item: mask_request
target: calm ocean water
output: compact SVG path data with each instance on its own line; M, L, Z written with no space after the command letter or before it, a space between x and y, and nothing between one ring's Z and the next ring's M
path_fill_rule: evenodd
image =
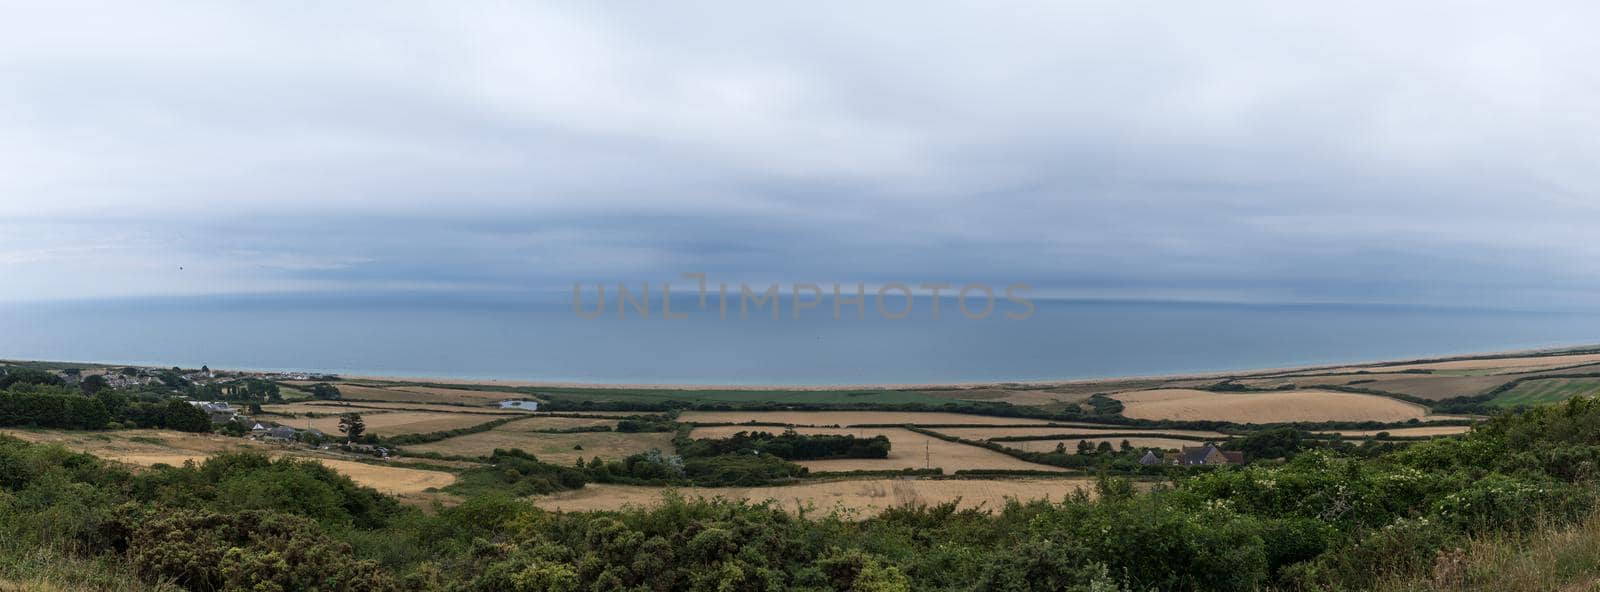
M0 305L0 358L266 369L299 369L361 374L623 383L811 384L912 383L1063 379L1245 369L1377 360L1600 342L1600 315L1376 306L1276 305L1039 301L1033 318L1022 321L964 319L946 302L941 320L929 319L927 301L919 302L913 317L895 322L876 318L834 320L827 304L794 321L786 308L780 319L721 320L713 313L698 313L685 320L603 318L577 319L568 300L358 296L256 296Z

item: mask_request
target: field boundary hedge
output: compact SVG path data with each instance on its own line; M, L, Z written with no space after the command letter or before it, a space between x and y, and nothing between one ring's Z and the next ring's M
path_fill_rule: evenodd
M1184 440L1201 442L1222 441L1232 438L1232 435L1224 434L1220 436L1201 436L1186 434L1172 434L1156 432L1110 432L1102 434L1094 433L1089 434L1073 433L1046 435L1026 435L993 437L985 440L991 442L1014 442L1071 439L1139 438L1162 438Z
M471 434L485 432L513 422L526 420L537 416L528 414L521 416L503 418L462 428L417 434L404 434L395 436L379 438L379 443L392 449L400 446L431 443L447 439Z

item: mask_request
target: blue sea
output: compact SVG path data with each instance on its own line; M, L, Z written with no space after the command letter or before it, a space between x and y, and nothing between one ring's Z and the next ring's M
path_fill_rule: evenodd
M1280 305L1036 300L1032 318L1009 321L998 311L983 321L965 318L946 300L939 320L931 318L931 300L919 299L906 320L885 320L868 303L866 319L856 319L850 308L836 321L827 302L795 319L787 307L776 321L762 314L741 320L735 304L726 320L685 298L677 309L691 311L688 319L618 318L614 307L597 319L578 318L568 296L466 296L347 294L207 297L17 304L0 304L0 358L271 370L288 369L374 375L586 382L760 385L812 385L1026 381L1273 368L1600 343L1600 314L1362 305Z

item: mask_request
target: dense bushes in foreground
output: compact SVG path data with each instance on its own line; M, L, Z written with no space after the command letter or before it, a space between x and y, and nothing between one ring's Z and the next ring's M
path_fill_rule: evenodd
M1600 466L1600 402L1576 398L1567 404L1491 420L1470 434L1360 455L1322 448L1306 449L1287 462L1217 470L1182 478L1174 487L1139 494L1126 480L1102 480L1096 500L1084 495L1061 501L1009 505L992 514L945 506L897 509L860 521L812 512L800 517L767 505L675 500L652 508L590 513L546 513L505 494L527 493L486 480L459 505L426 512L408 508L314 464L229 454L194 467L159 467L136 474L66 450L0 438L0 538L92 557L121 557L144 579L177 579L197 590L305 590L839 590L1126 591L1363 590L1419 574L1423 577L1472 537L1516 537L1534 528L1570 525L1594 514ZM496 454L497 472L519 484L534 476L565 488L568 476L600 475L543 463L527 454ZM672 469L665 458L635 459L629 472ZM1294 442L1262 441L1263 448Z

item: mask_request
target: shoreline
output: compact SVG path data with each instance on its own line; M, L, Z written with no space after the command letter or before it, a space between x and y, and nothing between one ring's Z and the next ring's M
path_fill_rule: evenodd
M743 391L807 391L822 392L852 390L944 390L1015 389L1030 390L1143 381L1199 380L1244 377L1258 377L1349 368L1353 371L1375 371L1389 366L1491 359L1553 356L1565 354L1600 353L1600 344L1584 344L1427 357L1268 368L1052 380L991 381L928 383L871 383L819 385L813 384L619 383L546 380L487 379L446 376L411 376L376 374L347 374L299 369L267 369L215 368L220 371L246 373L325 373L337 375L341 380L517 388L626 389L677 391L708 390ZM108 362L66 362L10 359L0 361L4 363L26 362L94 366L130 366L154 368L169 367L164 365Z
M1264 376L1348 368L1363 369L1380 369L1388 366L1505 358L1537 357L1600 352L1600 344L1581 345L1474 353L1446 356L1241 370L1054 380L962 382L954 383L874 383L831 385L787 385L779 384L757 385L641 383L586 383L582 382L485 379L481 380L449 377L416 377L373 375L339 375L342 380L358 380L463 385L499 386L515 388L581 388L604 389L768 391L776 390L821 392L851 390L931 390L935 389L964 390L992 388L1034 389L1141 381L1169 381Z

